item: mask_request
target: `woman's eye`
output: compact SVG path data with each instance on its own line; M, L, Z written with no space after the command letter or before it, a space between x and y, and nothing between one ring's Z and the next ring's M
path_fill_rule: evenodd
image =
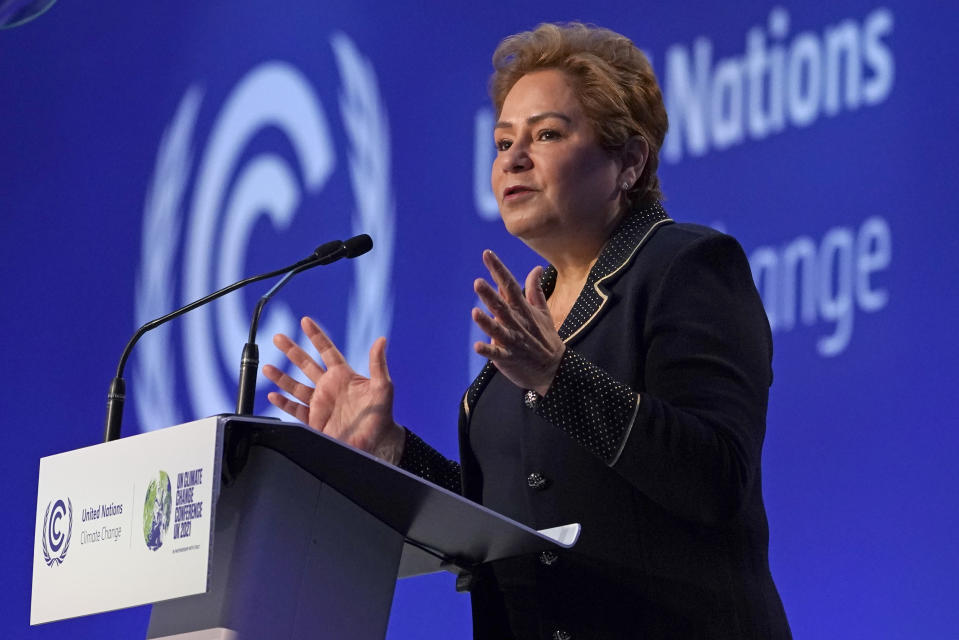
M512 144L512 141L504 139L496 142L496 149L499 151L505 151L509 149Z
M537 136L539 140L552 140L559 139L561 136L559 132L555 130L551 130L547 129L539 132Z

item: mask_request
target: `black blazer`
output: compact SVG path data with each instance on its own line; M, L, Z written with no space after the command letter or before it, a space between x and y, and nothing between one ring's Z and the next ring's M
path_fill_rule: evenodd
M483 479L524 484L513 504L490 504L537 529L578 521L583 527L578 545L565 554L507 560L480 571L472 593L476 638L790 638L788 623L767 566L768 530L762 499L760 465L771 365L771 334L744 252L735 240L705 227L673 223L657 202L627 217L610 238L560 332L568 348L547 395L527 400L525 390L493 381L496 369L489 363L467 391L460 408L461 467L440 457L411 434L402 466L483 502ZM493 461L480 465L470 444L474 408L487 387L497 394L492 405L520 431L521 469L498 469ZM555 281L555 271L548 268L542 282L548 296Z

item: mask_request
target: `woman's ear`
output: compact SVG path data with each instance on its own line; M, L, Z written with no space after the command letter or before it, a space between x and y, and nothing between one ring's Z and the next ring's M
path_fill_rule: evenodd
M649 147L646 139L638 134L629 138L626 142L621 153L622 167L619 184L629 184L631 188L639 179L642 175L645 167L649 151Z

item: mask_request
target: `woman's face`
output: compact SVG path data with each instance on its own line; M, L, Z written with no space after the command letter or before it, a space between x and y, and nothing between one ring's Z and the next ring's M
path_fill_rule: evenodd
M620 194L619 176L622 167L620 161L601 147L566 75L559 70L544 70L525 75L518 80L507 95L494 131L497 154L493 164L491 182L507 231L527 242L554 237L560 239L584 232L590 234L607 231L619 212Z

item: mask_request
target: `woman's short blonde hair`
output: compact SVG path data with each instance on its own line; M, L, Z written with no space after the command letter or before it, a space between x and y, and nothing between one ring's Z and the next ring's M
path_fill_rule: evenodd
M663 196L657 175L658 157L668 126L668 120L660 89L651 65L645 55L627 38L610 30L575 22L562 24L543 23L533 30L516 34L503 40L493 54L494 72L490 81L490 93L498 118L508 92L519 78L534 71L552 69L563 71L573 82L585 113L591 122L600 144L611 152L622 150L628 139L639 134L648 142L649 154L642 176L627 192L627 202L631 208L648 199L660 200Z

